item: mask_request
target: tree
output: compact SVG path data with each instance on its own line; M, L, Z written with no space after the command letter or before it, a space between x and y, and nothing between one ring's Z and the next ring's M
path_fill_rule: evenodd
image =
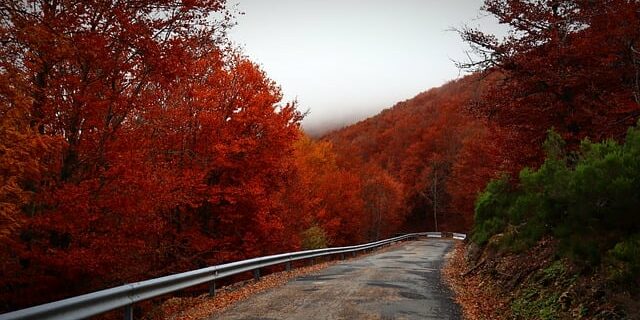
M1 4L0 33L2 41L0 63L1 110L0 174L5 184L0 191L3 231L12 242L3 248L2 308L15 308L136 280L286 249L286 232L273 197L284 186L301 118L294 104L281 104L280 89L255 65L229 48L224 33L232 20L222 1L120 1L8 1ZM113 265L127 266L114 271Z
M297 143L294 157L295 161L295 174L288 182L280 197L279 201L283 207L287 221L297 233L296 238L302 236L302 242L306 242L306 236L318 233L319 228L326 237L326 245L344 245L362 242L365 238L366 222L364 218L364 204L361 195L362 181L356 170L340 166L337 159L331 143L327 141L314 141L305 136L300 139Z
M362 168L363 191L369 195L368 188L378 189L376 180L378 169L399 184L403 209L396 213L399 219L406 222L395 229L404 231L434 229L437 220L438 230L467 230L472 227L474 197L499 170L511 170L510 163L502 159L510 150L503 148L505 139L512 134L508 130L491 128L492 123L478 118L468 110L479 103L485 92L494 84L496 75L486 77L471 75L425 92L409 100L400 103L376 116L330 134L325 137L332 142L342 166L348 168ZM377 218L375 196L364 195L366 216ZM376 218L367 225L376 227Z
M363 167L362 174L363 183L362 190L362 198L364 202L365 220L367 220L368 227L367 238L371 241L377 241L384 237L392 236L395 231L399 229L404 221L403 194L402 185L381 168L370 164L370 165Z
M479 59L460 63L460 67L488 72L498 72L502 79L477 107L481 114L498 122L503 128L513 128L519 135L511 140L511 148L522 151L518 157L521 164L539 163L543 155L539 148L545 136L546 130L553 126L574 150L582 138L589 137L598 140L607 137L622 138L627 127L633 124L640 113L638 97L638 49L640 38L640 5L639 1L621 0L593 1L585 0L547 0L541 1L519 0L486 0L483 8L509 27L509 34L503 39L476 29L465 29L461 31L462 38L472 45Z
M52 159L54 154L63 146L58 138L39 135L29 124L29 98L24 95L23 81L17 77L10 65L3 65L4 72L0 73L0 138L0 192L0 245L6 245L12 242L11 236L22 227L26 220L23 211L33 215L33 196L37 189L38 182L47 179L46 172L55 168L58 162Z
M474 224L473 215L475 204L477 197L491 179L496 179L500 172L506 172L513 167L505 156L503 151L505 135L502 129L478 124L470 128L469 135L463 139L461 148L451 168L451 175L446 184L446 192L451 196L450 209L450 219L463 230L470 230Z

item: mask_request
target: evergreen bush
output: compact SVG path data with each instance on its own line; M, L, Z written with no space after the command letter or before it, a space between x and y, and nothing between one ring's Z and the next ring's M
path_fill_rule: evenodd
M636 234L640 228L640 121L638 126L629 129L624 145L612 140L595 143L585 139L577 152L567 153L562 138L551 129L544 145L546 159L538 169L526 168L521 171L516 182L506 176L490 182L476 201L475 222L471 240L479 244L485 244L495 234L508 232L501 244L510 249L518 250L530 246L545 235L554 235L560 242L560 253L573 259L591 264L599 263L605 256L616 271L618 277L627 277L640 272L640 237Z

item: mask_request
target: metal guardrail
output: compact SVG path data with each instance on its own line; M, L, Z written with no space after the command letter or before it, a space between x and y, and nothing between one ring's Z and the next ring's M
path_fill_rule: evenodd
M58 320L83 319L120 308L124 308L124 319L129 320L133 319L133 304L145 300L197 285L209 283L211 295L215 294L215 280L252 270L256 279L260 277L260 268L282 264L286 264L286 270L290 270L291 262L325 256L341 254L343 259L348 252L354 254L357 252L376 248L396 242L425 236L431 238L451 237L463 241L467 235L456 233L426 232L408 234L374 242L359 245L312 250L266 256L218 265L186 272L120 286L32 307L0 315L0 320L25 320L29 319Z

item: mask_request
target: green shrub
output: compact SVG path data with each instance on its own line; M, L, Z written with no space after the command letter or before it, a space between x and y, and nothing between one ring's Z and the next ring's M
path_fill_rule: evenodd
M636 234L628 239L617 244L608 252L607 259L608 271L611 278L613 280L620 283L634 283L638 280L635 278L640 272L640 234Z
M517 319L541 319L548 320L557 319L560 307L557 302L559 294L555 293L548 293L536 287L529 287L513 301L511 305L513 316Z
M305 250L326 248L329 243L326 233L320 226L315 225L305 230L302 234L302 246Z
M484 192L480 194L476 202L475 215L476 224L472 233L472 240L481 245L486 243L491 236L502 231L506 226L507 219L504 215L505 211L510 207L512 200L512 194L508 176L504 175L501 179L490 181Z
M623 261L625 266L616 269L623 273L638 274L639 270L627 253L638 242L630 239L640 228L640 215L637 211L640 206L640 128L629 128L624 145L611 140L595 143L586 140L582 142L579 150L571 154L565 153L563 140L551 130L544 145L546 159L538 169L525 168L521 171L515 184L506 176L490 182L477 200L475 216L476 220L471 239L477 243L484 244L494 235L509 230L500 242L514 250L525 249L547 234L553 235L560 240L560 252L568 257L591 264L599 263L601 257L609 251L612 261Z
M556 260L550 265L544 269L541 270L541 281L544 283L549 283L554 281L557 279L561 279L565 278L566 273L566 269L562 260Z

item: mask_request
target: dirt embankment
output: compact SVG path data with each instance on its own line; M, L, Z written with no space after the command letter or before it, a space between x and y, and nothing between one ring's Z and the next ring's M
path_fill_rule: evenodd
M474 244L459 244L453 252L443 273L446 280L456 294L456 299L462 307L465 319L640 319L640 305L637 294L610 283L602 271L578 266L565 259L557 257L556 242L549 238L545 238L532 248L521 253L501 252L490 244L481 249Z

